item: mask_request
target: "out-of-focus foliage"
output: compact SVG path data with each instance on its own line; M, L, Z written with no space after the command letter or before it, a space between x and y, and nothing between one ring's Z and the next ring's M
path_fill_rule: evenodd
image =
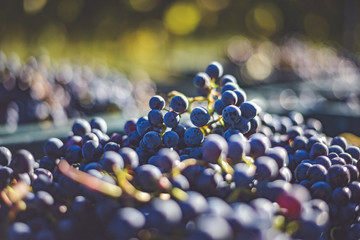
M18 1L0 0L0 48L7 53L14 51L24 57L46 48L52 58L66 57L85 59L100 59L122 69L130 69L134 66L147 70L154 78L159 80L176 72L198 69L208 63L209 59L218 59L224 56L224 50L234 35L278 43L285 36L295 32L317 42L339 46L355 52L360 49L360 23L357 18L360 12L360 2L354 0L332 1L288 0L265 1L261 0L198 0L190 1L180 0L176 1L158 0L60 0L56 1L44 0L24 0ZM247 68L250 73L254 71L254 66L261 65L260 70L254 75L255 79L267 77L271 60L256 52L248 61ZM244 48L245 54L250 51Z

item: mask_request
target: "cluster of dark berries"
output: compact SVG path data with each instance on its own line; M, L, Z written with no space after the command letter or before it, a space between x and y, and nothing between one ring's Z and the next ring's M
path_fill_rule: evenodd
M104 65L97 68L92 68L88 65L65 62L67 61L59 62L51 61L49 57L45 55L37 58L31 56L26 63L22 64L19 59L14 55L7 56L0 51L0 124L14 126L19 124L30 123L45 121L52 121L57 124L66 122L68 119L80 117L87 115L102 114L112 112L122 112L126 115L130 112L143 111L144 98L150 98L154 91L154 84L149 80L139 81L135 84L128 79L125 75L114 69L111 69Z
M195 76L194 83L200 93L197 97L188 97L176 91L170 92L166 98L156 95L149 100L150 111L147 116L127 121L121 133L107 133L107 124L101 117L94 118L89 122L83 119L76 120L72 127L72 134L64 142L57 138L50 138L44 145L44 157L36 161L29 151L23 149L12 153L5 147L0 148L0 233L2 239L60 239L185 239L189 240L202 239L216 240L237 239L304 239L308 240L333 239L360 239L359 211L360 195L359 168L360 151L358 147L352 146L341 136L331 138L322 133L322 123L314 119L305 120L302 114L295 112L282 116L262 112L256 104L247 100L245 92L239 87L235 78L229 75L222 76L222 66L217 62L213 62L202 72Z

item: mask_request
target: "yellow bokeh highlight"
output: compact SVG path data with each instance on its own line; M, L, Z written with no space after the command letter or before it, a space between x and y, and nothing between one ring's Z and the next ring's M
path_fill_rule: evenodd
M141 12L148 12L152 10L159 4L159 0L129 0L129 3L134 10Z
M327 21L324 17L310 13L305 16L304 21L304 28L307 35L311 38L322 40L327 39L329 36L330 27Z
M283 25L283 15L280 9L275 5L271 3L263 3L254 8L252 11L250 11L246 18L246 24L249 30L255 34L260 35L266 36L268 37L273 35L282 29Z
M198 8L194 4L185 2L177 2L172 5L166 12L164 18L164 23L169 32L178 35L186 35L194 31L198 26L201 19L201 14Z
M124 48L128 57L133 60L144 63L151 61L158 56L160 52L164 49L167 39L167 33L163 28L158 22L154 21L154 22L148 24L144 26L142 26L135 30L125 35L124 44Z
M210 11L219 11L226 8L229 5L230 1L231 0L198 0L199 5Z
M47 0L24 0L23 3L23 7L25 12L29 14L33 14L38 12L42 10L45 6L47 2Z

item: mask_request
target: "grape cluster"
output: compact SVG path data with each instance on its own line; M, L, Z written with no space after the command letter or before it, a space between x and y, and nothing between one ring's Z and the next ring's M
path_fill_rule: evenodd
M14 126L19 124L39 122L51 120L56 124L61 124L71 118L75 118L90 115L113 112L121 112L125 114L143 111L142 109L144 98L148 99L154 93L154 86L151 80L144 79L134 84L123 74L116 70L109 68L105 65L99 65L95 68L79 63L71 63L65 60L57 62L52 60L46 55L38 57L30 57L26 63L22 64L16 55L7 56L0 51L0 124Z
M322 133L322 123L314 119L304 120L302 113L292 112L286 117L262 112L257 105L249 101L233 76L223 74L222 66L217 62L213 62L202 72L195 76L194 84L199 91L199 96L189 97L175 91L169 93L166 100L158 94L150 98L148 116L127 120L121 132L107 134L107 124L100 116L91 120L77 119L72 126L72 133L64 142L55 137L44 142L44 157L36 160L29 151L24 149L14 152L5 147L0 147L0 234L2 239L149 239L254 239L333 239L360 239L359 211L360 195L359 168L360 149L351 145L341 136L331 138Z

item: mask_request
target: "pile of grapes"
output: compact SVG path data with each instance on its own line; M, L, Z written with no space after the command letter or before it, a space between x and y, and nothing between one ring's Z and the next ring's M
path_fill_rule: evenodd
M56 62L46 55L38 57L30 57L26 63L22 64L19 58L15 54L7 56L0 51L0 125L6 125L15 126L19 124L40 122L50 120L56 124L60 124L66 122L70 118L82 117L86 115L102 114L112 112L121 112L126 115L135 111L143 112L144 98L149 98L153 95L155 90L153 82L144 78L134 84L122 73L105 65L99 65L95 68L79 63L71 63L67 60L64 60Z
M148 116L127 120L121 133L107 133L107 124L102 118L96 117L89 121L78 119L72 124L72 134L64 142L57 138L50 138L44 144L44 157L38 160L26 149L11 152L5 147L0 147L0 239L68 240L75 239L185 239L190 240L207 239L212 240L239 239L253 240L264 239L304 239L308 240L331 239L360 239L359 211L360 195L359 168L360 151L358 147L352 146L341 136L331 138L322 133L320 121L313 119L305 120L299 112L293 112L286 116L273 115L262 111L254 102L250 101L233 76L223 74L222 66L217 62L213 62L202 72L194 76L194 84L200 94L192 98L175 91L170 92L166 100L158 95L152 97L149 102L150 109Z

